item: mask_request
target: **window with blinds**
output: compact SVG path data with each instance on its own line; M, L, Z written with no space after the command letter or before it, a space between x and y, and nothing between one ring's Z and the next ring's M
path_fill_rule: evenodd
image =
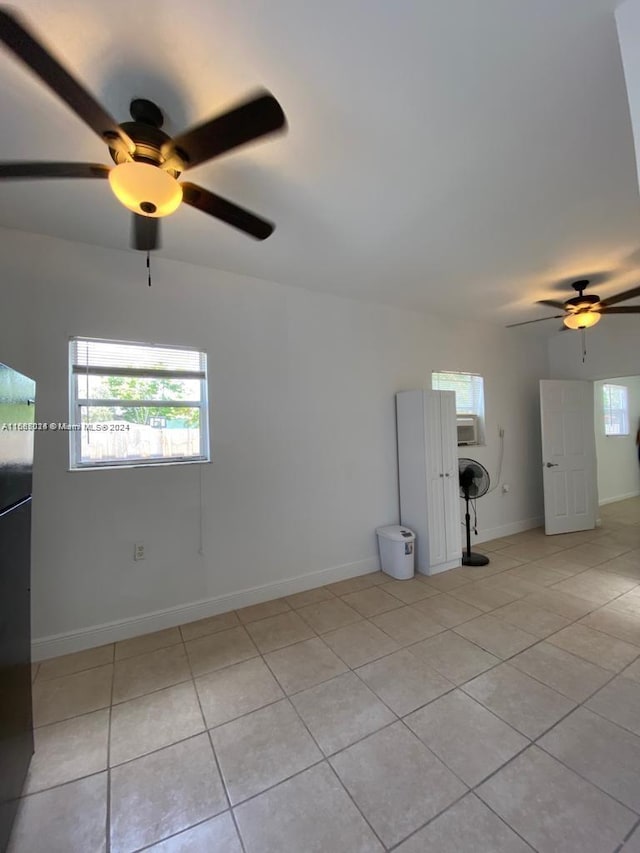
M207 354L194 349L73 337L70 342L70 463L71 469L135 466L209 461L207 374Z
M476 374L449 371L447 372L432 372L432 389L437 390L453 390L456 395L456 414L475 415L481 418L484 414L484 398L483 377Z
M432 389L454 391L456 398L456 412L458 419L459 444L484 444L484 388L483 377L477 374L459 372L455 371L433 371L432 376ZM470 441L461 440L462 433L466 434L465 429L474 433L474 439Z
M621 385L606 384L602 385L603 397L604 432L606 436L618 436L629 435L628 396L628 387Z

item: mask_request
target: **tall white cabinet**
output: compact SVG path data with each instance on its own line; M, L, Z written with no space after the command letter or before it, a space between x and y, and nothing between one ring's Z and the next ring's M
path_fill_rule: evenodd
M396 397L400 502L401 522L416 533L416 568L421 574L432 575L460 565L462 551L460 518L455 391L401 391Z

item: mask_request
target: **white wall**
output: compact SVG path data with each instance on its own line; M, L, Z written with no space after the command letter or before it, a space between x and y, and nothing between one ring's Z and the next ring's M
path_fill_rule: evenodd
M638 44L640 40L640 0L627 0L619 4L615 11L615 16L625 79L629 109L634 138L636 154L636 167L638 171L638 176L640 180L640 58L638 54Z
M581 332L559 332L548 338L549 366L551 378L596 380L617 376L637 375L640 371L640 358L638 344L640 329L639 317L631 315L613 315L603 317L598 325L586 331L585 336L587 352L584 364L582 360Z
M548 374L545 342L521 339L498 328L462 323L316 293L154 257L152 289L146 286L143 254L104 249L0 229L0 246L5 262L1 285L3 306L13 306L0 316L0 358L38 380L37 420L66 421L68 416L67 348L69 335L80 335L201 346L209 353L213 461L212 465L69 473L67 435L50 433L36 435L33 549L33 623L37 654L45 656L161 627L377 568L375 526L398 521L394 392L427 384L433 369L475 370L485 375L487 446L471 453L494 473L498 452L497 424L506 427L503 481L511 483L510 494L493 493L479 502L479 523L486 537L530 526L542 515L539 451L538 379ZM145 543L147 560L134 563L131 552L136 541ZM203 551L199 553L200 497L202 491Z
M629 408L629 434L625 436L606 436L604 429L602 388L604 381L594 382L595 429L598 476L598 492L600 505L640 495L640 465L638 465L638 451L636 445L636 434L640 417L640 376L608 378L605 382L627 387Z

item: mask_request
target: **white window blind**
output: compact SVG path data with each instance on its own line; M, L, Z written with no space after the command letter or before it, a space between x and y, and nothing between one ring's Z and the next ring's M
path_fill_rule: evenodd
M609 384L603 384L603 395L604 431L607 436L629 435L628 400L628 390L626 386Z
M72 368L75 373L87 372L91 374L150 376L161 374L169 374L186 378L204 378L206 367L206 354L195 350L146 344L119 342L76 338L71 340L71 352Z
M453 390L456 395L456 412L460 415L476 415L481 418L484 416L484 398L483 377L476 374L453 371L432 372L432 389L437 390Z

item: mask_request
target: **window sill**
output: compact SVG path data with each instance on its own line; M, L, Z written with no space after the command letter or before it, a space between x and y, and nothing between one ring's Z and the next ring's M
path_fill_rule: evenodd
M183 461L175 460L163 462L139 462L121 463L94 465L86 465L74 467L70 467L66 470L71 473L92 471L107 470L141 469L148 468L162 468L188 465L209 464L213 463L211 459L191 459Z

